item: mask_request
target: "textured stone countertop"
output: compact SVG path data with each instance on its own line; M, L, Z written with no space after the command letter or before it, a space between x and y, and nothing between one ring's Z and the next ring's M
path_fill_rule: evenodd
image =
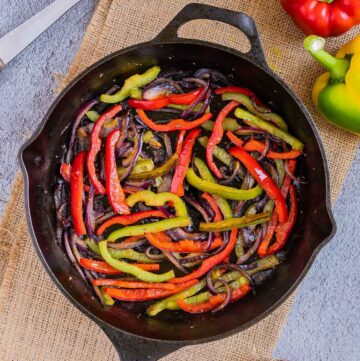
M289 361L360 361L360 275L358 271L360 263L360 152L358 152L334 210L338 231L333 240L321 251L312 268L298 289L296 300L275 351L274 357ZM32 133L55 98L55 91L62 73L65 74L78 48L94 7L95 0L83 0L58 21L54 26L43 34L0 74L0 212L8 200L11 182L18 168L17 151L26 138ZM0 0L0 37L17 26L48 4L52 0Z

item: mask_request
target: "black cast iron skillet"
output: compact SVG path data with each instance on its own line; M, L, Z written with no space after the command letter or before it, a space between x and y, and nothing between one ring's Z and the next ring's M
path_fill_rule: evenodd
M124 361L155 360L183 346L220 339L245 329L267 316L288 297L306 273L320 249L335 233L335 224L330 210L328 173L326 161L318 132L306 108L286 85L270 70L265 61L254 21L244 14L200 4L190 4L183 9L156 38L150 41L121 50L101 60L79 75L57 98L34 135L21 149L19 157L25 180L25 197L28 223L35 248L48 273L61 291L75 306L98 324L108 336ZM53 187L64 145L68 139L71 121L79 105L104 91L115 78L120 82L134 73L139 73L156 64L160 64L163 69L196 69L202 67L214 68L233 78L233 83L251 88L261 99L271 102L288 123L291 131L305 143L306 156L300 163L301 172L306 176L308 183L303 189L299 201L300 214L289 245L292 249L286 262L278 268L275 279L265 287L260 289L255 297L250 296L243 300L229 306L222 312L214 314L190 315L179 312L163 312L155 318L139 317L134 305L121 304L112 308L103 308L75 271L62 250L55 242L55 214L53 200ZM184 23L196 19L208 19L224 22L241 30L248 38L251 44L251 50L245 54L223 46L201 41L178 38L177 31Z

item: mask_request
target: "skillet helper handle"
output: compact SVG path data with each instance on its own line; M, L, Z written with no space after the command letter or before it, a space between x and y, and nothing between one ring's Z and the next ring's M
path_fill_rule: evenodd
M178 36L178 32L179 28L189 21L202 19L218 21L235 27L242 31L246 35L250 42L251 48L249 52L245 54L256 63L264 67L268 67L265 59L256 25L253 19L249 16L243 13L203 4L191 3L184 7L157 36L153 41L169 42L180 39Z
M162 341L150 340L127 334L104 325L100 326L112 343L119 355L119 361L156 361L165 356L175 351L181 347L181 345L175 342Z

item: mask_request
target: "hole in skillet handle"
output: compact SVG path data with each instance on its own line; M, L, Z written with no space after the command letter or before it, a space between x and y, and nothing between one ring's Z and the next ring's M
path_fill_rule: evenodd
M251 48L249 52L244 54L251 60L265 69L269 69L262 49L258 32L254 20L249 16L243 13L203 4L191 3L184 7L170 22L151 42L165 42L163 43L179 40L178 33L179 29L186 23L193 20L212 20L221 22L235 27L244 33L249 40L251 45Z
M100 324L101 328L110 340L118 353L120 361L156 361L177 350L185 344L178 342L173 342L158 340L151 340L142 338L122 332L106 325Z

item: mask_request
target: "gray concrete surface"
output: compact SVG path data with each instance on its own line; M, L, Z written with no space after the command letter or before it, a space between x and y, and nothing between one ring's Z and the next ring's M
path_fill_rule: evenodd
M359 151L335 208L335 215L338 226L337 236L331 242L320 254L309 273L298 289L296 300L275 351L275 357L289 361L360 361L360 277L358 272L360 255L360 223L359 219L360 213L360 153ZM58 74L65 74L80 43L84 31L92 12L95 0L83 0L4 70L0 74L0 213L8 198L11 182L18 167L16 156L19 146L34 130L55 97L54 90L58 83ZM0 37L48 4L52 0L0 0Z

